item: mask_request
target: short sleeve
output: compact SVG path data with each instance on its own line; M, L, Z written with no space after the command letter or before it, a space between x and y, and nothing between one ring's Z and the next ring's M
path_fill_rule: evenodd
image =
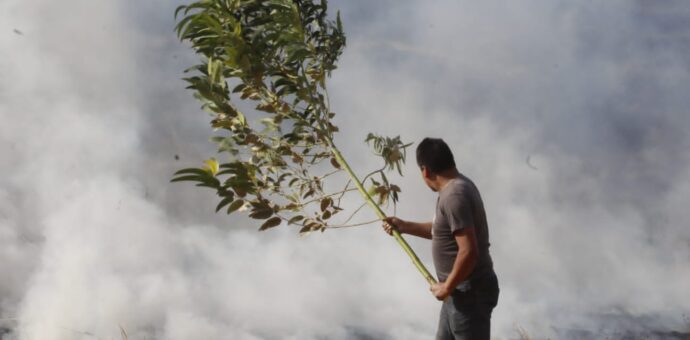
M448 223L451 233L469 228L474 226L473 216L471 207L471 203L466 197L460 193L454 193L446 197L441 207L442 212Z

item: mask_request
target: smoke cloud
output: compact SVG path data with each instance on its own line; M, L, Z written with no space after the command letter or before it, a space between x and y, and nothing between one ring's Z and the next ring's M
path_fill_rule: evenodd
M5 0L0 5L0 169L0 336L4 339L115 339L125 332L130 339L418 339L434 337L439 305L398 246L375 225L301 237L287 226L260 234L252 220L212 213L216 202L213 192L168 182L175 169L198 165L216 150L208 140L208 121L180 78L197 57L173 35L175 3L161 1ZM378 165L362 141L370 131L418 141L427 136L442 137L452 146L460 170L478 183L487 207L493 254L502 294L492 323L495 338L516 339L520 328L536 338L671 336L690 332L690 231L687 201L690 196L690 96L690 5L683 1L529 2L512 3L456 1L333 1L329 4L342 12L349 44L330 83L331 100L341 132L336 141L361 174ZM436 197L423 184L412 161L399 181L403 191L396 214L408 220L430 220ZM423 260L431 267L430 245L424 240L409 240Z

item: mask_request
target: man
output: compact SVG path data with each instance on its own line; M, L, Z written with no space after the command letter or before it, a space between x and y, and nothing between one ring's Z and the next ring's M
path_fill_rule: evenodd
M453 155L448 146L442 139L426 138L417 147L416 158L425 182L431 190L438 193L438 197L433 221L420 223L407 221L394 217L387 218L382 226L390 235L394 227L400 232L432 240L432 255L439 282L431 287L432 294L439 300L443 301L436 339L461 339L478 340L489 339L491 313L497 303L499 291L498 284L489 250L489 236L486 215L478 189L472 181L457 170Z

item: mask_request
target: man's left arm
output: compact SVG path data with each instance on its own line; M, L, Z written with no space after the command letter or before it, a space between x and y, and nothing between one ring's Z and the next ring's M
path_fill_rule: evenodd
M432 285L431 290L435 297L439 300L443 300L450 295L457 285L468 277L472 272L476 264L478 253L478 249L474 227L465 227L457 231L453 234L458 247L458 252L453 265L451 272L445 281Z

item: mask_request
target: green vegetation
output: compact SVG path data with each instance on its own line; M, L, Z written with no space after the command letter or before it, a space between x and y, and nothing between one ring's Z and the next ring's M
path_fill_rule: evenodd
M176 172L173 181L194 181L199 186L213 188L220 198L216 211L224 210L228 213L247 209L250 217L261 221L259 231L285 224L298 226L300 234L362 224L347 224L360 209L355 210L342 224L333 224L334 217L344 210L340 206L343 196L357 190L365 201L360 208L368 204L381 220L386 216L381 207L398 201L400 188L388 180L387 172L397 170L402 176L401 165L405 162L407 145L398 137L392 138L369 134L366 141L383 161L382 167L359 179L334 143L334 134L340 130L331 122L335 115L330 107L326 82L343 50L346 41L339 13L333 20L327 16L327 1L285 0L202 0L177 8L175 15L179 20L175 30L182 41L188 41L201 58L201 63L186 70L193 75L185 79L204 109L212 115L211 127L219 133L210 139L218 145L218 152L228 161L206 160L204 167L183 169ZM415 265L430 284L436 282L400 234L396 230L393 236L410 257ZM347 175L341 190L327 192L323 181L334 179L339 172ZM249 116L239 110L237 103L254 108Z

